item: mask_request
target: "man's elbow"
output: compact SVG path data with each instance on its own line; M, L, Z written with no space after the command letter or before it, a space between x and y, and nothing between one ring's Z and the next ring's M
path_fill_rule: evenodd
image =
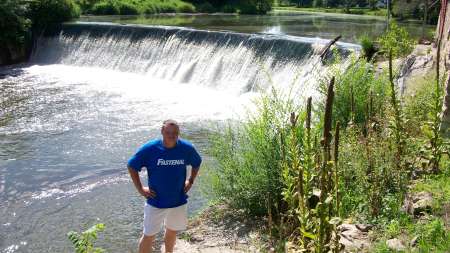
M131 175L135 174L138 174L138 171L130 166L127 166L129 174L133 174Z

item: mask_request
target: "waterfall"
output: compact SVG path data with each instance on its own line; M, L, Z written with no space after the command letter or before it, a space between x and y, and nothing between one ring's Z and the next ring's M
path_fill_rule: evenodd
M128 25L120 25L108 23L87 23L80 22L64 24L59 27L48 31L38 39L30 61L36 64L58 64L88 67L96 67L125 72L137 73L180 83L187 83L242 93L267 88L270 84L285 85L291 85L295 82L302 84L309 82L315 72L321 72L322 65L317 52L326 44L327 40L279 35L247 34L230 32L197 30L177 27ZM352 44L338 43L338 49L343 55L347 55L358 46Z

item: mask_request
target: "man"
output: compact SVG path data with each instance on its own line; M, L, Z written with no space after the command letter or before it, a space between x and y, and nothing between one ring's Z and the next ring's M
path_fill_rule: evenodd
M164 239L166 252L173 252L176 239L177 232L186 229L187 221L187 193L192 186L198 173L201 162L201 157L190 142L178 138L179 132L179 126L177 122L173 120L165 120L161 129L162 139L157 139L150 141L141 147L134 156L131 157L128 162L128 170L134 184L138 192L147 199L144 209L144 217L143 234L139 241L139 253L151 253L153 244L156 235L160 230L163 222L165 226L165 235ZM148 176L148 187L142 186L139 176L142 167L146 167ZM192 171L190 177L186 180L186 171L187 165L192 166Z

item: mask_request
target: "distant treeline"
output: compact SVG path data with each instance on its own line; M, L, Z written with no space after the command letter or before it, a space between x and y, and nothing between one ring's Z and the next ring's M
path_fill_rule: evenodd
M393 16L399 19L411 19L426 20L426 23L431 24L435 24L437 23L440 7L440 0L391 0L391 4L390 8ZM279 0L279 6L293 6L307 8L340 8L347 9L349 13L351 8L364 8L374 10L381 8L387 8L387 0Z
M206 12L206 13L215 12L237 13L248 14L264 14L271 10L273 0L233 0L229 1L223 0L143 0L76 0L81 9L84 14L105 15L134 15L143 14L166 13L173 13L178 12L183 13Z

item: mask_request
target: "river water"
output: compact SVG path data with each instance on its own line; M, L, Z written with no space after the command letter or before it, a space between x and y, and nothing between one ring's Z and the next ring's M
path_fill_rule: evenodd
M328 40L342 33L344 43L338 44L343 53L359 48L351 43L363 30L374 36L383 32L384 20L335 15L278 14L269 16L198 15L154 16L149 18L123 17L83 17L84 23L68 24L41 37L36 43L30 63L0 68L0 202L0 252L71 252L72 248L66 237L68 231L85 229L98 222L106 223L106 231L100 236L98 245L112 252L134 252L141 229L144 200L136 192L127 176L126 161L148 139L159 137L160 122L168 118L176 119L182 123L182 137L192 141L204 157L203 174L214 169L214 163L208 155L208 132L220 122L241 116L251 105L252 98L273 85L282 88L292 84L301 87L298 91L301 96L316 95L315 86L316 74L327 69L318 58L317 52ZM189 212L192 216L208 203L208 182L201 177L191 192ZM104 23L90 23L85 21L106 22L137 23L142 25L115 25Z

